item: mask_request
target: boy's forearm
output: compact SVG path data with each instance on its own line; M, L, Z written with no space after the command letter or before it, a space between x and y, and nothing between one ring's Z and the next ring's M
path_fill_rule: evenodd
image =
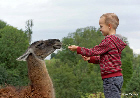
M88 55L90 54L87 55L88 52L86 51L87 49L86 48L82 47L79 47L78 45L77 50L77 54L82 54L80 55L89 57L93 55ZM85 52L84 54L81 49L83 49L84 48Z
M82 56L81 51L81 47L77 47L77 54L81 54Z
M100 57L98 56L91 56L89 61L88 62L88 63L99 64Z
M90 63L99 64L100 58L100 56L90 56L90 60L88 62ZM81 47L78 47L77 50L77 54L81 54L81 55L85 56L87 55L83 55L81 52Z
M81 54L83 56L92 57L90 56L95 56L96 54L93 54L95 53L91 50L93 49L88 49L83 47L79 47L78 45L77 50L77 54ZM97 55L98 55L99 54L97 54Z

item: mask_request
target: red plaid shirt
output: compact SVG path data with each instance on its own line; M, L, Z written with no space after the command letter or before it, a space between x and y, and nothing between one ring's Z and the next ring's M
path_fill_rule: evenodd
M122 63L121 62L121 51L125 48L126 44L127 43L125 43L118 37L114 35L108 35L108 37L107 35L103 41L102 39L102 42L98 45L97 45L94 47L90 49L89 49L82 47L78 47L77 50L77 54L80 54L84 56L90 57L90 59L89 63L100 64L100 67L102 79L107 78L118 76L122 76L121 69L122 71L121 67Z

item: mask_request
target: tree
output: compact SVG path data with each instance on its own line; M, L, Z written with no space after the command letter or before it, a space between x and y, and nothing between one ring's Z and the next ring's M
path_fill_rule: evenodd
M0 83L1 85L5 85L6 81L7 83L8 74L5 68L1 66L0 67Z
M55 58L55 55L57 54L53 53L51 55L51 59Z
M29 45L27 34L23 31L8 25L6 26L2 29L0 29L0 36L1 34L0 43L0 64L1 68L6 69L7 72L5 73L7 78L6 78L7 80L2 81L3 83L15 85L19 85L26 84L28 82L27 77L27 72L26 63L24 62L20 62L16 61L17 58L22 54L23 54Z
M0 29L4 28L7 24L7 23L1 20L0 21Z
M26 27L25 33L26 33L28 37L29 43L31 43L32 38L31 37L32 33L33 21L31 18L30 20L26 21L26 24L25 29Z
M133 72L133 64L132 66L133 62L133 51L129 46L129 42L128 44L127 38L125 38L125 42L127 42L127 46L125 48L122 52L121 58L122 64L122 71L124 80L123 85L123 89L125 89L126 85L130 80L132 76Z
M51 63L47 64L46 65L48 69L48 70L53 82L56 94L56 98L80 98L80 96L81 95L77 94L77 89L75 88L77 88L79 84L77 82L77 78L73 73L73 68L70 68L66 63L65 65L62 61L61 63L60 60L56 60L54 64Z
M136 97L136 98L140 97L140 88L139 90L140 86L140 55L137 57L135 57L134 62L134 71L132 77L128 83L126 85L125 93L130 93L134 95L134 98ZM133 94L138 94L138 96L136 95Z

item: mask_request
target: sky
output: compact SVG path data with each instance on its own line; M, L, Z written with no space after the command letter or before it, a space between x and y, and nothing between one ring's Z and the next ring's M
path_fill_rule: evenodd
M8 24L13 26L19 29L21 29L25 30L26 23L25 22L30 19L32 19L34 24L33 28L32 29L33 32L32 37L32 42L39 40L54 39L54 38L62 40L62 38L67 37L69 32L70 33L75 32L77 28L82 28L90 26L94 26L95 28L99 28L99 22L100 16L105 13L114 13L119 17L119 21L120 23L117 30L117 33L120 34L128 39L129 45L133 50L135 54L140 54L140 0L0 0L0 20L4 21Z

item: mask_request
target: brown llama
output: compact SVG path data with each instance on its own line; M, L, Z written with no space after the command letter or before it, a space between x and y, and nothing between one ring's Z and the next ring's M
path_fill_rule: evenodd
M29 46L29 47L25 53L16 60L23 61L27 61L28 67L28 74L30 81L30 85L29 85L26 87L22 87L19 89L14 88L16 87L8 86L5 88L0 89L0 98L55 98L55 95L52 81L46 68L45 62L44 60L49 54L53 53L56 49L60 49L62 44L59 39L51 39L43 41L43 40L35 42Z

